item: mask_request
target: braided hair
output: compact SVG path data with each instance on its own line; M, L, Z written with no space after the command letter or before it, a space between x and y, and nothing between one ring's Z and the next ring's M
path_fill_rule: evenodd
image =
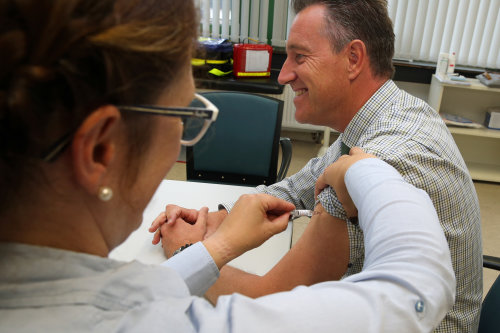
M152 104L165 88L174 83L178 70L186 64L197 35L197 17L192 1L184 0L1 0L0 5L0 211L14 195L12 191L22 188L36 173L42 162L40 157L54 141L78 126L92 110L101 105ZM129 159L138 154L149 139L147 127L151 120L137 115L123 114L128 133L129 145Z

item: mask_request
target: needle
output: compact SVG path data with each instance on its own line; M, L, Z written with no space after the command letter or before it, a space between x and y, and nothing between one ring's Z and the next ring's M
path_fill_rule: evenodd
M319 214L319 213L312 210L294 210L290 212L290 215L289 220L291 221L297 219L297 218L305 216L310 218L314 215Z

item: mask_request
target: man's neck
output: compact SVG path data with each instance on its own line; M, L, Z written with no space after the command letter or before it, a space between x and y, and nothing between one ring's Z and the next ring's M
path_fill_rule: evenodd
M342 124L341 128L334 128L340 132L344 132L345 129L357 113L366 103L380 88L386 81L387 83L388 78L376 78L370 74L367 76L360 76L353 81L351 85L350 98L351 102L346 112L346 116L344 124Z
M357 80L353 84L353 89L355 89L356 99L354 107L356 114L360 110L373 95L379 90L381 86L387 82L388 78L373 77L370 73L368 77L364 79L360 77L362 80Z

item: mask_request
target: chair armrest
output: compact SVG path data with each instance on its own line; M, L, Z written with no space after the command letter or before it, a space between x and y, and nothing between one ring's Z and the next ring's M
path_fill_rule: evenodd
M492 269L499 270L500 272L500 258L498 257L483 255L483 267Z
M284 137L280 137L280 145L282 152L282 158L276 181L278 182L285 178L289 168L291 160L292 154L292 144L289 138Z

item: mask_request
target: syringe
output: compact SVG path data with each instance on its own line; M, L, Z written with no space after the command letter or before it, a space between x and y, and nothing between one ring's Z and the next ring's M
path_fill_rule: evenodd
M312 210L294 210L290 212L290 215L289 220L291 221L303 216L311 218L314 215L319 214L319 213Z

